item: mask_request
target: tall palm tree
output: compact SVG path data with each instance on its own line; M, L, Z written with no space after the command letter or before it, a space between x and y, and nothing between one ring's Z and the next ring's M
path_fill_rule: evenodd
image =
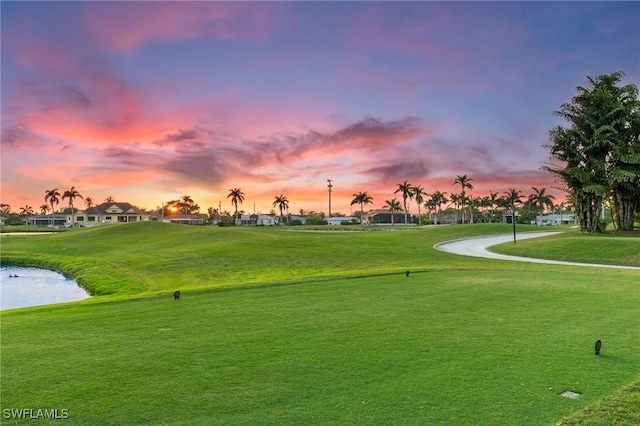
M75 213L73 204L73 200L76 198L84 199L83 198L79 192L75 189L75 186L72 186L70 190L65 191L63 195L62 194L62 199L68 198L69 200L69 206L71 210L72 216L72 227L76 226L75 225Z
M288 209L289 205L289 201L286 196L285 197L282 193L281 195L275 197L275 201L271 204L275 207L278 207L280 212L280 216L281 222L285 223L284 222L283 215L283 210Z
M394 211L399 211L401 210L400 201L395 198L393 198L389 200L385 200L385 205L383 206L387 208L390 210L391 214L391 223L393 226L394 222Z
M27 205L25 206L20 208L20 212L19 215L25 218L25 224L27 216L30 216L34 214L33 208L31 206Z
M45 202L49 202L51 205L52 216L51 219L51 224L53 224L53 222L54 204L58 204L59 202L59 197L62 195L59 193L57 188L49 190L45 190Z
M456 194L454 193L450 195L450 200L454 206L455 214L455 223L457 223L457 215L459 208L457 207L463 205L464 193ZM464 217L461 222L464 223Z
M413 188L411 184L406 180L403 183L397 184L398 187L394 193L402 192L404 209L405 223L406 224L408 223L408 219L407 214L408 214L407 203L407 199L412 199L414 194L413 193Z
M242 204L244 200L245 195L240 188L233 188L235 189L231 189L227 197L227 198L231 198L231 201L234 206L235 210L235 219L237 223L238 217L238 203Z
M461 184L461 209L463 213L462 222L463 224L465 219L464 210L464 202L466 199L466 194L465 189L473 190L473 185L470 183L474 180L467 177L466 173L465 175L457 175L456 179L454 180L453 184Z
M560 223L562 226L563 222L563 214L567 205L565 201L561 202L555 206L560 215Z
M430 204L434 206L436 208L436 212L435 223L437 226L437 220L438 216L441 214L441 206L449 201L445 196L446 192L445 193L439 192L441 191L437 191L430 195Z
M421 216L420 207L422 204L424 200L424 196L428 195L427 194L421 186L422 185L417 185L412 188L413 197L414 195L418 208L418 215L419 225L421 225Z
M532 205L538 207L540 212L540 226L542 223L542 216L546 207L550 209L553 207L553 200L556 198L552 195L546 194L546 188L539 189L535 187L531 187L535 192L529 196L528 200Z
M373 198L365 191L366 192L360 192L356 194L353 194L354 198L351 202L351 205L358 204L360 204L361 210L361 227L364 223L364 204L369 204L373 202Z
M522 195L521 191L517 190L514 188L510 188L503 194L505 194L503 198L505 202L506 206L510 208L513 214L515 215L515 205L522 205Z
M514 240L514 244L516 241L516 210L515 212L516 205L522 204L521 196L522 197L521 191L517 190L514 188L510 188L505 194L503 198L505 205L509 207L512 213L513 234Z
M180 198L179 202L179 206L183 211L184 214L188 214L192 213L193 210L195 210L195 203L191 196L189 195L184 195Z
M474 210L479 207L481 207L482 202L482 198L480 197L469 196L466 201L468 202L468 204L470 212L470 223L474 223Z
M495 210L499 203L499 194L491 191L489 193L489 197L491 212L491 222L493 222L495 214Z

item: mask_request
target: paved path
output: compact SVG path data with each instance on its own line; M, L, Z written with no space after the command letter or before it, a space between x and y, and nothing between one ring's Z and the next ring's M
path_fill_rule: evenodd
M489 252L486 247L513 241L513 234L503 234L501 235L496 235L449 241L439 243L434 246L437 250L455 254L477 257L537 263L553 264L577 266L612 268L619 269L640 270L640 267L599 264L580 263L521 257L513 256ZM525 239L543 237L559 233L559 231L549 231L547 232L534 232L520 233L516 234L516 242Z

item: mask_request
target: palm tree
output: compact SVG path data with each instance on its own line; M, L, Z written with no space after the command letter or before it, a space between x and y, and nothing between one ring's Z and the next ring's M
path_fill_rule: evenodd
M41 214L46 215L46 214L50 208L48 204L43 204L40 206L40 210Z
M33 208L31 206L27 205L25 206L20 208L20 212L19 215L24 217L25 219L25 224L27 216L30 216L34 214Z
M415 198L418 208L418 215L419 225L421 225L421 218L420 207L424 200L424 196L428 195L427 194L421 186L422 185L417 185L412 188L412 192Z
M522 195L521 191L517 190L514 188L510 188L503 194L505 194L503 198L505 202L505 205L509 207L515 216L515 205L522 205Z
M441 213L441 206L449 201L445 196L446 192L445 193L439 192L441 191L436 191L429 197L431 197L429 201L431 205L433 205L436 209L436 214L435 223L437 226L437 221L438 215L442 214Z
M281 222L284 222L283 215L283 210L288 209L289 205L289 201L286 196L285 196L281 194L280 196L276 196L274 201L272 205L279 208L280 214Z
M513 235L515 244L516 240L516 225L515 227L516 219L516 215L515 206L522 204L521 196L522 197L521 191L517 190L514 188L510 188L505 194L503 198L505 205L510 207L512 213Z
M464 201L466 200L466 196L465 189L473 190L473 186L470 182L474 180L467 177L466 173L465 175L457 175L456 179L454 180L453 184L461 184L461 209L463 212L462 223L464 223Z
M489 193L490 206L491 210L491 222L493 222L495 214L495 208L498 206L499 202L499 198L498 193L495 193L491 191Z
M116 202L114 197L110 196L109 196L103 201L106 203L114 203Z
M53 224L53 222L54 204L58 204L59 202L59 198L61 194L59 193L57 188L49 190L45 190L45 202L49 202L51 205L52 216L51 219L51 224Z
M536 187L532 187L534 194L529 195L528 201L534 206L538 207L540 210L540 226L542 223L542 215L544 212L546 206L550 209L553 207L553 200L556 198L552 195L546 195L546 188L537 189Z
M238 217L237 218L238 213L238 203L242 204L244 200L244 195L245 195L240 188L233 188L235 189L231 189L229 194L228 194L227 198L231 198L231 201L235 208L235 219L237 223Z
M184 214L188 214L193 213L191 212L195 210L195 206L196 206L194 201L190 195L183 195L180 199L178 203L180 208L182 209Z
M93 198L89 197L85 197L84 202L87 209L93 207L94 203Z
M390 210L391 214L391 223L393 226L394 222L394 211L399 211L401 210L400 201L395 198L393 198L389 200L385 200L385 204L384 207L386 207Z
M567 205L565 201L564 201L562 202L561 202L555 206L560 215L560 223L562 226L563 222L563 214L565 211Z
M354 198L351 202L351 205L358 204L360 204L361 210L361 226L365 223L363 222L364 216L364 204L369 204L373 202L373 198L365 191L366 192L360 192L356 194L353 194Z
M451 194L450 199L450 200L454 206L455 214L455 223L457 223L457 218L458 206L463 205L464 193L460 193L462 194ZM462 219L462 224L464 221L464 219Z
M470 212L470 223L474 223L474 210L478 207L480 207L482 203L482 199L481 197L477 197L469 196L467 199Z
M77 190L75 190L75 186L72 186L70 190L65 191L63 195L62 194L62 199L68 198L69 200L69 206L71 210L72 216L72 227L76 226L75 225L75 214L73 204L73 200L76 198L84 199L83 198Z
M32 206L26 205L25 206L20 208L20 215L26 216L27 215L33 215L34 213Z
M405 220L405 224L409 223L408 222L407 213L408 215L407 204L407 198L412 199L414 194L412 185L406 180L402 183L398 184L398 189L394 193L401 192L403 197L404 212Z

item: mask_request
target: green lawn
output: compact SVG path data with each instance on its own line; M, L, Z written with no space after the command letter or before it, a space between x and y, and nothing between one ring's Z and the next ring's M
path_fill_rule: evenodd
M76 303L1 312L1 411L19 408L68 409L66 424L411 424L546 425L572 414L578 419L597 419L592 410L612 400L638 415L633 385L617 391L640 377L640 343L637 338L638 272L532 264L470 258L434 251L433 243L468 236L509 232L509 225L452 226L345 232L306 230L299 228L215 228L146 223L77 230L48 236L1 236L3 261L19 259L71 273L101 296ZM565 389L581 393L576 401L558 396ZM603 339L602 356L593 355L593 342ZM180 287L183 297L175 302L169 293Z
M585 263L598 263L634 266L640 266L640 232L630 233L622 235L600 234L587 235L575 232L567 232L550 238L545 238L541 240L525 240L519 241L515 244L509 243L492 247L492 251L513 255L552 259Z

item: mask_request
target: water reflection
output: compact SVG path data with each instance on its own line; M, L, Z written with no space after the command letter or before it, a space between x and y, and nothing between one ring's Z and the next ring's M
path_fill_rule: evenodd
M60 273L49 270L36 268L0 265L0 310L76 301L88 298L89 294L73 280L67 278Z

